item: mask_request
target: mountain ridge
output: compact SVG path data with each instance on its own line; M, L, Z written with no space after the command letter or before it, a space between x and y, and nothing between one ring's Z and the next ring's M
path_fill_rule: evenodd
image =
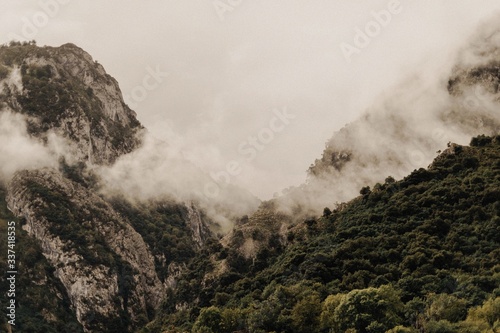
M423 93L416 79L395 93L399 99L390 100L332 136L321 158L311 166L309 181L243 216L246 202L223 219L230 225L228 234L220 235L211 216L227 200L256 201L241 192L229 192L212 202L211 212L194 200L176 200L174 183L153 179L161 188L152 188L148 198L130 198L125 191L146 183L145 174L170 166L177 172L186 165L161 163L162 148L149 155L145 133L134 112L125 105L118 84L89 54L71 43L57 48L15 43L0 47L0 104L5 113L26 121L25 140L38 142L52 160L48 165L20 167L0 190L12 213L2 210L2 222L17 217L22 244L35 240L37 245L29 248L36 260L23 257L19 265L36 277L39 289L23 279L22 289L39 291L32 304L23 303L19 331L29 331L38 325L43 332L61 330L61 319L70 322L62 329L73 332L259 332L326 332L330 330L366 332L470 332L490 325L473 316L476 309L498 303L498 269L495 260L499 222L499 139L498 96L500 77L497 61L464 65L452 73L448 84L435 93ZM126 166L107 181L124 181L139 174L142 178L126 187L104 191L99 167L112 168L118 163ZM160 163L127 170L133 160L143 156ZM449 301L456 306L456 313L444 314L434 309ZM446 142L473 136L470 147ZM367 318L356 323L347 308ZM359 304L359 298L373 301L368 309ZM56 291L58 296L47 301L42 294ZM429 169L419 168L428 160ZM428 121L437 127L424 128ZM40 317L28 316L42 310ZM434 151L444 149L436 159Z

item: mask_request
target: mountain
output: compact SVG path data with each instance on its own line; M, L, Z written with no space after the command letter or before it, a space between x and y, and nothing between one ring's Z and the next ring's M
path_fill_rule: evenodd
M50 47L41 48L34 45L20 45L14 43L10 46L1 46L0 54L2 86L1 95L2 108L27 115L29 133L44 139L50 130L68 139L78 158L99 164L110 164L119 156L133 150L141 142L136 136L142 127L136 118L135 114L124 102L117 82L105 72L104 68L87 53L73 44L65 44L58 48Z
M183 267L215 233L208 226L217 226L194 203L164 199L144 201L129 199L120 194L104 195L98 166L110 166L123 156L141 148L146 133L134 114L124 102L117 82L86 52L70 43L59 47L38 47L34 43L13 43L0 47L0 99L3 125L8 132L1 137L7 145L3 161L8 164L9 160L34 161L5 169L1 174L1 201L6 202L10 213L4 207L1 218L3 225L8 219L17 222L19 273L24 276L19 281L17 332L129 332L147 323L166 296L166 289L172 286Z
M152 139L123 100L119 85L89 54L71 43L56 47L39 47L32 43L12 43L0 47L0 228L7 233L7 222L15 221L17 264L16 332L250 332L494 332L500 323L499 304L500 165L499 58L498 32L489 32L463 51L444 80L431 84L422 77L412 77L380 98L361 118L347 125L329 140L321 158L312 163L306 183L262 204L244 190L216 183L201 170L173 155L167 143ZM11 329L4 316L0 320L1 332ZM3 277L0 286L7 290L10 282ZM7 271L7 262L0 261L0 269ZM1 297L1 307L7 307L7 298ZM8 247L3 241L0 250L6 254ZM207 184L217 191L206 194Z
M328 140L322 156L314 161L309 168L307 183L297 188L290 188L278 201L282 211L292 212L303 211L304 216L317 214L324 208L349 200L356 195L361 187L382 182L390 175L398 180L419 167L426 167L449 142L467 144L471 137L482 134L494 136L500 132L500 115L498 108L500 101L500 29L497 24L492 24L493 28L481 30L470 39L442 72L434 74L437 79L429 80L428 74L414 74L403 79L398 84L382 94L361 117L343 127Z

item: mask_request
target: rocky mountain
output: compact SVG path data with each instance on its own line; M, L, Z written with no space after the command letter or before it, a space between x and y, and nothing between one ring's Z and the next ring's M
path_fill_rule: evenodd
M52 170L37 170L18 172L7 187L7 201L9 209L16 215L25 218L24 229L40 243L43 254L55 269L54 276L58 278L66 289L79 321L90 331L106 331L115 318L125 317L135 324L143 324L147 321L148 313L157 307L163 299L164 287L158 277L153 256L139 233L104 200L78 183L68 181L59 172ZM95 315L103 316L100 320L88 318ZM117 324L123 331L128 328Z
M0 119L21 128L15 133L23 144L30 144L44 152L34 163L0 173L0 222L15 221L19 226L19 273L18 332L228 332L432 332L493 332L498 329L499 276L498 267L500 137L499 90L500 76L498 32L490 32L465 49L443 80L432 84L420 77L411 77L375 103L359 120L345 126L328 141L322 156L310 166L308 182L254 208L258 201L235 188L225 191L207 175L187 180L188 188L201 193L206 182L222 193L214 198L205 196L201 202L186 195L175 174L187 170L184 164L162 159L169 147L149 140L135 115L124 102L117 83L89 54L72 44L55 47L39 47L32 43L13 43L0 47ZM174 177L159 178L167 166ZM225 222L224 229L217 225L214 216ZM150 163L133 168L138 160ZM9 330L2 317L0 329ZM231 199L234 205L224 207L224 201Z
M500 101L499 83L500 79L499 37L500 27L486 31L481 31L470 40L441 75L439 80L431 81L424 75L414 74L407 77L389 90L381 95L360 118L346 125L334 134L326 143L322 156L314 161L309 168L307 181L301 186L287 189L282 196L276 200L281 211L293 214L301 213L301 218L318 214L325 207L333 207L357 195L361 187L382 183L388 175L400 179L415 169L428 166L436 156L441 151L451 142L467 144L472 136L483 134L488 135L496 135L500 130L500 115L498 108Z
M60 47L38 47L32 43L14 43L0 47L0 102L3 113L13 115L26 122L26 139L37 143L42 150L57 138L58 146L51 153L52 163L45 167L18 171L8 179L2 179L3 198L26 234L18 229L18 238L35 241L38 245L32 254L43 253L43 265L50 268L50 272L35 272L46 276L40 283L42 292L51 295L51 290L58 290L57 297L74 316L67 330L73 332L129 332L148 323L166 297L166 289L175 285L176 279L186 262L195 255L214 234L209 227L210 221L193 202L184 203L167 200L140 202L132 202L120 196L100 194L99 176L92 170L93 165L112 165L117 158L140 148L143 130L134 113L124 102L118 84L89 54L72 44L66 44ZM41 307L45 313L34 326L48 327L55 332L62 315L57 313L63 305L45 308L41 299L35 297L32 304L21 301L18 331L30 331L29 320L23 320L27 314ZM19 265L28 269L28 264L21 259ZM8 220L8 214L4 212L2 218Z
M417 76L410 77L388 94L384 94L363 116L339 130L328 141L321 157L309 166L307 182L298 187L286 189L283 195L262 205L259 211L249 219L250 223L236 225L235 229L224 238L223 244L234 251L234 244L257 244L252 237L257 234L281 235L281 245L288 243L284 236L295 224L312 219L326 210L344 210L345 202L359 195L360 189L370 192L370 186L380 188L387 178L401 179L416 169L428 166L443 150L457 142L468 144L471 137L478 135L498 135L500 131L500 41L500 29L480 33L460 52L445 79L431 84ZM258 254L259 248L274 251L276 247L266 244L251 251ZM249 252L242 247L239 253Z
M93 60L89 54L72 44L66 44L58 48L48 47L39 48L34 45L20 45L2 46L0 50L1 71L3 72L1 96L3 107L28 116L29 132L42 138L51 130L69 139L80 159L99 164L112 163L117 157L134 149L140 141L137 135L142 127L136 118L135 114L123 101L118 84L115 79L108 75L100 64Z

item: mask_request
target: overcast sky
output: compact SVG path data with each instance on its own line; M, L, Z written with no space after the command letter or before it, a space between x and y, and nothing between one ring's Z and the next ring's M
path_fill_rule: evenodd
M454 53L481 22L500 10L499 0L483 1L418 1L358 0L274 0L150 0L146 1L102 0L48 0L34 1L0 0L0 43L8 42L10 38L37 40L38 44L56 46L71 42L83 48L105 67L108 73L117 79L128 104L137 112L139 120L157 137L172 144L189 159L209 172L217 173L226 169L227 164L236 161L242 166L241 172L230 178L231 182L245 187L264 200L286 187L303 183L308 166L320 156L325 143L332 133L358 117L378 95L390 92L392 86L416 72L430 77L450 63ZM291 115L286 121L273 120L277 111ZM355 40L358 30L367 30L372 35ZM146 79L147 91L143 83L152 70L158 80ZM257 141L253 149L250 137L255 137ZM380 16L377 24L374 12Z

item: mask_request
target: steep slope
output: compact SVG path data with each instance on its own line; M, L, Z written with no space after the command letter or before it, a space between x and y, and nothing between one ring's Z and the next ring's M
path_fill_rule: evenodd
M498 263L500 244L500 135L494 138L481 136L472 140L470 147L453 144L434 160L430 168L416 170L400 181L389 178L333 212L326 210L322 217L304 221L286 231L287 246L276 253L266 251L252 260L241 255L238 261L229 259L234 248L214 247L212 252L193 262L173 298L177 305L184 304L182 313L171 303L165 306L161 322L175 323L180 329L167 332L180 332L191 329L195 332L321 332L353 330L357 332L384 332L400 324L399 332L479 332L480 327L498 325L500 315L494 312L488 322L473 317L477 311L499 302L500 274ZM212 274L221 266L225 268L218 274ZM159 325L153 332L162 332ZM262 264L255 269L258 260Z
M192 262L169 303L165 304L158 320L148 326L150 331L193 332L322 332L334 331L384 332L398 325L405 325L393 332L434 332L479 331L493 325L498 316L489 324L474 317L481 310L473 308L484 303L483 310L498 303L499 277L498 273L499 191L499 138L476 137L468 148L450 142L465 144L472 136L483 134L494 136L500 132L499 65L500 29L475 36L472 45L467 46L443 81L431 83L414 76L385 95L362 117L336 133L328 143L322 157L311 165L307 182L262 205L258 212L244 219L218 244L212 244L203 255ZM366 307L347 303L358 298L373 298L374 303ZM454 314L436 313L438 307L449 307ZM356 319L350 315L367 317L354 326ZM432 162L436 154L440 154L427 170L420 168ZM379 301L394 306L376 308ZM348 203L343 203L359 194L363 195ZM413 171L399 183L394 181ZM313 218L322 212L323 218Z
M26 312L41 311L41 316L18 322L17 332L30 332L33 326L39 326L42 332L47 325L73 332L130 332L150 321L156 309L166 297L165 288L174 286L179 273L213 235L208 226L211 222L195 204L179 202L162 198L155 201L131 201L128 196L118 193L102 195L99 167L110 167L117 159L140 148L142 144L143 128L123 101L117 82L84 51L72 44L66 44L60 47L38 47L32 43L14 43L0 47L0 109L8 131L15 127L13 132L23 144L33 145L29 151L41 150L43 163L31 165L27 163L20 164L30 170L15 169L15 165L5 173L0 173L0 185L7 187L2 199L7 201L9 210L18 218L19 234L24 241L19 245L18 252L28 251L36 258L29 262L48 270L23 265L19 267L20 274L36 273L31 284L25 279L19 288L20 293L36 290L47 296L34 298L34 304L23 305ZM14 157L29 160L29 156L22 155L24 147L19 147L20 153ZM13 145L8 134L1 137ZM6 153L12 153L14 148L9 146ZM8 219L2 217L2 227Z
M26 220L23 228L38 240L45 256L55 269L54 274L64 285L75 308L78 320L90 331L125 331L128 327L126 319L129 318L135 326L146 323L148 316L148 312L157 307L163 296L163 287L155 270L154 259L142 237L106 202L77 183L67 181L58 172L47 170L18 172L9 184L7 201L10 209L16 216L23 216ZM121 317L122 323L112 323Z
M286 233L289 228L305 220L311 221L324 210L343 209L346 201L356 196L362 187L364 193L370 190L368 186L383 183L388 176L399 179L414 170L428 165L450 141L469 142L471 136L482 134L493 135L500 134L499 51L500 28L492 32L481 33L460 53L445 80L432 84L427 83L419 77L412 77L381 97L361 118L349 124L334 134L327 144L322 157L311 165L306 183L298 187L287 189L283 195L262 205L260 210L244 223L237 225L223 240L222 244L240 257L252 259L262 265L260 258L265 258L268 252L272 253L288 244ZM256 241L259 235L266 235L262 241Z
M82 326L77 320L76 316L71 306L71 302L66 290L59 280L54 275L54 270L42 254L40 246L24 231L19 227L20 222L7 208L5 189L0 186L0 234L7 235L7 221L13 221L18 226L16 231L16 257L18 269L22 274L17 275L16 284L16 326L18 333L23 331L55 333L64 332L72 332L79 333L83 332ZM0 320L0 332L8 332L6 317L2 316ZM0 289L3 291L10 290L6 280L0 278ZM0 249L1 253L7 253L7 242L0 242ZM0 269L4 272L8 271L7 263L4 259L0 264ZM4 310L8 305L2 296L0 303Z
M243 225L237 225L224 239L222 243L230 255L228 260L236 264L251 260L253 265L238 268L240 272L255 271L256 267L266 266L270 255L283 250L290 242L287 235L289 229L305 220L313 223L314 217L331 208L341 210L346 206L344 202L356 196L363 187L363 193L369 193L369 187L378 183L377 189L389 175L398 180L413 170L428 165L436 155L451 141L464 143L469 141L472 136L480 134L495 135L500 133L499 53L500 45L496 36L500 36L500 29L477 34L457 58L447 78L433 86L418 76L410 78L384 95L359 119L341 129L328 141L322 156L311 165L306 183L298 187L287 189L282 196L267 203ZM220 263L214 262L215 271L220 275L231 270L225 264L227 260Z

